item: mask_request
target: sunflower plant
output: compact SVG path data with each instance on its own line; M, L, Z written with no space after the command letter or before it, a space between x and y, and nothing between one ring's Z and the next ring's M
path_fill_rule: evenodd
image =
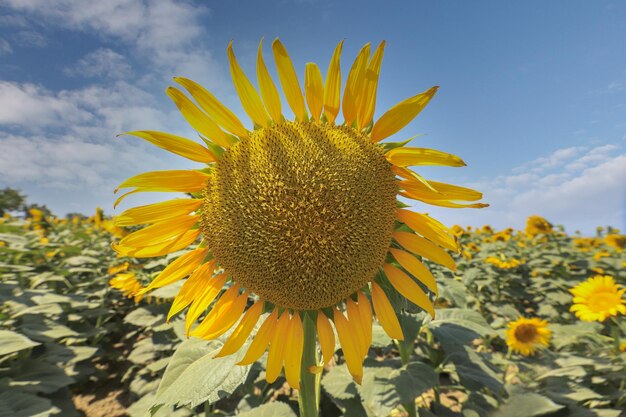
M460 157L437 150L406 146L408 142L381 142L400 131L425 108L437 91L437 86L402 101L374 120L378 82L386 42L381 42L373 52L369 43L360 50L347 76L343 90L340 63L343 41L336 46L324 80L316 63L305 65L304 91L284 45L277 39L271 45L281 88L295 120L285 118L278 87L269 74L260 43L256 63L257 89L240 67L230 43L227 50L231 76L242 105L253 124L250 129L212 94L191 79L173 78L180 88L168 87L167 94L197 133L202 143L168 133L145 130L126 133L203 165L194 170L168 170L142 173L124 181L117 189L130 189L115 202L137 192L183 192L192 196L129 209L116 218L116 226L145 226L112 245L119 255L140 258L161 256L193 247L168 265L140 294L186 279L170 308L169 318L186 311L186 334L209 341L221 337L224 342L215 356L219 358L240 352L237 364L247 366L260 359L267 350L266 380L273 383L283 371L289 385L298 392L302 416L318 415L319 371L333 359L337 335L349 372L358 384L363 380L363 361L372 342L372 325L374 317L392 339L401 340L405 337L390 298L398 293L434 317L434 301L438 293L436 280L424 263L424 258L453 270L456 264L448 252L460 250L451 230L425 213L408 209L399 197L434 206L457 208L484 208L479 191L423 178L408 167L434 165L457 167L466 165Z

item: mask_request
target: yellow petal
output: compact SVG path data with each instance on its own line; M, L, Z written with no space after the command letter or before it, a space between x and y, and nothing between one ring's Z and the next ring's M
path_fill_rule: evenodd
M245 342L254 328L263 310L264 303L262 301L258 301L249 308L237 326L226 341L220 351L215 357L220 357L229 355L239 350Z
M258 48L257 61L257 77L262 97L266 107L271 117L276 123L280 123L283 119L282 114L282 109L280 97L277 89L266 67L262 54L262 44L263 40L261 40Z
M133 226L143 224L148 224L155 223L179 217L183 217L199 208L202 203L201 199L175 199L158 203L141 206L129 209L114 218L114 224L117 226Z
M124 135L130 135L142 138L161 148L196 162L208 163L217 161L218 158L208 149L202 145L188 139L167 133L154 131L134 131L124 133Z
M131 247L140 248L145 246L149 246L161 243L186 232L196 224L200 217L197 215L183 215L174 220L166 220L144 228L128 235L121 239L118 245L125 247Z
M220 102L208 91L198 84L188 79L180 77L175 77L174 80L185 88L202 108L212 119L226 130L241 138L248 138L248 132L239 119L225 106Z
M324 89L320 70L315 63L306 63L305 82L305 90L306 100L311 114L315 121L320 121L324 98Z
M349 297L346 302L348 320L352 333L352 337L362 360L366 356L369 349L369 345L367 345L367 339L363 323L361 321L360 313L356 303Z
M214 267L215 269L215 260L211 260L206 262L196 269L185 282L176 296L172 304L168 313L167 319L168 323L171 318L193 302L193 301L203 289L206 282L212 278Z
M268 383L273 383L279 375L283 366L285 345L285 340L289 337L287 333L290 321L289 313L284 310L279 319L272 337L267 360L266 371L266 379Z
M366 338L366 343L369 351L369 346L371 346L372 340L372 330L373 314L370 302L368 298L360 290L358 293L358 305L359 311L361 318L361 322L363 326Z
M400 191L399 194L400 195L407 198L418 200L431 205L450 208L482 208L489 207L489 204L482 203L464 204L457 203L445 200L437 200L425 198L422 195L411 192L405 191Z
M438 290L435 278L425 265L411 254L407 252L394 248L390 248L391 253L401 266L418 279L431 291L436 295L438 295Z
M384 264L383 268L387 277L396 290L406 298L430 314L434 319L435 313L434 306L432 302L417 283L412 278L396 267L390 264Z
M338 310L334 308L334 322L349 372L357 383L361 385L363 374L363 358L358 349L356 342L353 338L352 331L348 322L344 315Z
M378 320L385 331L391 338L398 340L404 340L404 339L401 327L395 312L384 291L377 283L372 282L372 300L375 313Z
M409 251L417 255L422 256L432 261L440 264L452 270L456 270L456 266L455 262L449 254L444 250L427 240L412 233L406 232L394 232L393 237L399 244Z
M449 229L439 222L427 215L418 213L403 209L397 209L397 218L416 232L428 239L446 248L454 251L458 251L458 245L456 241L449 233Z
M248 297L248 293L239 294L239 286L233 285L219 298L213 307L201 323L194 330L190 335L200 338L211 340L218 337L232 327L241 316L245 308Z
M475 190L463 187L435 181L428 181L437 191L435 192L428 188L421 182L409 180L403 180L398 183L401 189L403 189L412 195L416 198L423 198L427 200L447 200L470 201L476 201L482 199L482 193Z
M317 327L318 337L323 356L324 364L328 364L334 355L335 347L335 335L329 320L323 312L319 309L317 316Z
M275 61L281 85L288 103L298 121L307 121L308 117L305 106L301 88L294 68L291 60L285 48L279 40L275 39L272 46Z
M345 124L349 126L354 122L357 116L358 108L357 108L359 96L362 94L362 88L366 70L370 55L370 45L368 42L360 51L352 66L347 78L344 94L342 107Z
M368 126L372 120L374 115L376 101L378 81L384 52L385 41L382 41L377 48L365 72L363 81L362 92L359 97L357 117L358 125L359 128L364 128Z
M422 166L433 165L459 167L466 166L465 162L462 159L455 155L433 149L421 148L398 147L391 150L385 154L388 161L394 165L402 167L411 166Z
M138 247L128 247L113 243L112 248L121 256L126 256L138 258L145 258L161 256L181 250L187 247L196 241L201 232L199 229L192 229L187 232L168 240L162 242L155 245Z
M232 40L228 47L228 54L231 76L243 107L246 112L257 125L264 127L268 126L270 119L267 113L259 95L256 89L250 82L236 60L232 47Z
M119 189L126 188L132 188L136 187L143 191L185 192L190 193L202 191L205 187L206 181L210 176L202 172L190 170L166 170L158 171L146 172L132 177L124 181L115 191L116 193Z
M209 280L208 281L199 296L194 299L186 315L186 334L188 335L192 325L209 306L221 291L226 281L227 277L227 273L223 273Z
M436 92L439 87L434 87L422 93L401 102L397 104L385 113L374 125L371 134L372 141L377 142L394 134L403 128L417 116L429 102Z
M218 145L227 148L231 145L231 141L225 132L222 131L218 124L199 108L179 90L173 87L168 87L166 93L172 100L188 123L199 133L212 141Z
M340 104L341 81L340 59L344 40L342 40L336 47L328 67L324 90L324 113L328 121L328 123L333 124L339 112Z
M248 365L253 363L262 356L271 340L278 320L278 310L276 307L273 312L267 317L259 329L248 349L243 359L237 365Z
M392 164L390 167L393 173L402 178L412 180L416 180L422 183L433 192L437 192L437 190L425 179L420 175L413 171L409 169L404 167L400 167Z
M285 356L284 361L285 374L287 381L292 388L296 389L300 389L300 374L303 350L304 339L303 328L299 314L296 312L292 317L289 325L288 336L286 343L284 355Z
M170 264L145 288L140 293L145 293L153 289L160 288L173 283L191 274L202 262L208 253L208 249L204 248L199 248L182 255Z

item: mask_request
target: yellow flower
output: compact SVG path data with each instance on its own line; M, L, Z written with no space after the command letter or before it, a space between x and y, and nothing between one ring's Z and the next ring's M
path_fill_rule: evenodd
M620 352L626 352L626 340L625 342L621 342L619 348Z
M287 51L278 39L272 45L279 81L295 121L285 120L279 90L267 70L260 43L257 58L258 92L237 62L231 44L228 48L230 72L244 110L252 120L255 129L250 130L210 92L187 78L174 79L187 93L170 86L166 92L205 144L163 132L137 131L127 133L203 165L199 169L144 172L125 181L118 187L132 189L118 199L116 205L129 194L145 191L187 192L192 199L176 199L127 210L115 219L116 226L150 225L121 239L113 248L123 256L154 257L181 250L201 239L199 246L174 260L141 293L170 284L188 276L170 310L169 318L189 307L185 320L188 334L212 340L236 326L218 356L232 354L242 347L260 318L263 322L240 364L249 364L258 360L269 347L266 380L274 382L284 366L286 379L293 388L299 387L305 320L315 325L325 363L334 355L335 337L333 322L350 371L357 382L361 381L364 360L371 342L373 313L392 339L403 339L402 329L387 295L394 289L434 316L433 298L438 294L435 280L419 256L453 269L456 264L446 250L459 251L451 231L430 216L397 207L397 195L439 207L484 207L481 192L436 181L428 181L408 167L428 165L465 166L460 157L432 149L406 147L403 143L380 143L403 128L422 111L437 91L437 86L397 104L374 121L375 99L385 41L371 54L369 43L362 48L350 70L341 101L340 59L343 41L336 48L324 81L316 64L306 64L304 94ZM212 304L211 309L196 328L191 327ZM248 307L248 297L253 293L258 300ZM336 123L341 109L344 122ZM395 224L410 227L397 231Z
M127 271L130 265L129 262L124 262L124 263L112 266L108 268L108 274L111 275L115 275L115 274Z
M626 245L626 235L610 234L605 236L604 240L606 244L619 250L623 250Z
M502 255L500 255L500 258L494 256L486 257L485 262L489 263L501 269L512 269L516 268L524 263L523 261L512 258L508 260Z
M533 237L539 234L550 234L553 232L551 224L547 220L542 217L535 215L528 217L525 230L529 236Z
M606 276L597 275L569 290L573 295L573 306L569 309L580 319L584 321L604 321L606 318L620 314L626 314L626 306L622 298L626 289L620 289L611 276Z
M583 252L587 252L596 247L600 245L600 240L596 238L586 237L582 237L584 238L575 238L573 241L574 246Z
M6 243L4 241L0 241L0 247L5 246L6 246Z
M542 320L538 318L521 318L509 323L506 332L506 342L511 350L524 356L533 356L538 348L545 347L549 345L551 337L551 331L547 328L548 324L547 320Z
M457 225L453 225L451 229L453 235L460 237L464 234L465 234L465 230L461 226Z
M143 293L141 293L142 287L141 283L136 279L134 273L121 273L123 274L118 274L109 281L109 285L113 288L117 289L122 291L123 295L129 298L134 298L134 302L139 302L143 297Z
M612 255L608 252L603 250L594 254L593 259L595 260L599 260L605 257L609 257Z
M493 228L489 225L485 225L481 228L480 233L487 234L493 234L494 232Z
M40 238L40 244L43 245L47 245L49 244L49 240L46 236Z

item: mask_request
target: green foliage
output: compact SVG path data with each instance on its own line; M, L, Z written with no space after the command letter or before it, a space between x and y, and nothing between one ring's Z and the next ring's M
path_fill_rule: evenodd
M357 385L348 372L339 345L333 362L322 372L321 409L324 417L397 416L481 417L494 416L592 416L617 417L626 404L626 354L616 352L615 336L626 334L624 316L605 323L582 323L570 311L572 298L568 290L585 279L599 273L613 276L620 285L626 284L626 254L605 245L600 238L582 247L575 237L558 234L530 238L521 234L481 231L461 234L464 251L456 256L458 268L454 273L429 262L440 288L436 319L431 319L417 307L398 295L390 284L382 282L399 316L406 341L392 341L374 321L372 346L365 360L362 385ZM114 230L96 226L96 219L76 216L61 220L44 214L40 220L2 219L0 229L0 416L80 416L70 398L89 393L89 386L112 386L128 395L127 412L131 417L204 416L297 416L297 393L286 386L283 376L270 385L265 380L265 357L250 367L236 366L247 347L225 358L215 358L225 338L209 342L187 337L182 316L166 321L167 312L182 283L162 288L138 302L109 287L109 268L128 261L127 269L144 285L177 255L147 260L118 259L110 248ZM530 358L508 351L505 332L508 323L521 317L537 317L548 320L552 344ZM520 260L520 265L506 270L486 261L490 257Z

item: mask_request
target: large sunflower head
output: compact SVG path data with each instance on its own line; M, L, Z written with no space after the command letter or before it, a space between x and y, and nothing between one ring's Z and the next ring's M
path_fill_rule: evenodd
M551 336L551 332L548 328L548 322L537 318L526 318L522 317L517 320L509 323L508 328L505 332L506 336L506 342L511 350L524 356L531 356L535 354L538 348L549 346Z
M525 229L525 231L529 236L533 237L539 234L549 234L553 233L552 225L544 218L537 215L533 215L528 217Z
M626 304L623 298L626 288L620 289L611 276L606 276L598 275L587 280L574 287L570 291L573 295L573 304L570 310L580 319L584 321L595 321L602 322L607 318L621 314L626 314Z
M132 193L147 191L185 192L193 196L129 209L115 219L118 226L149 225L122 238L114 247L121 256L156 257L200 243L167 266L143 291L150 291L187 277L173 303L168 317L186 310L187 333L212 340L233 328L219 355L231 354L243 346L258 322L262 322L240 364L254 363L268 348L267 379L274 382L284 366L288 384L298 388L303 344L303 319L315 324L324 363L333 357L335 342L334 324L351 374L360 382L363 362L371 341L373 315L393 339L404 338L388 294L396 291L434 316L433 301L437 294L436 281L423 262L423 258L454 269L456 264L446 250L459 251L454 233L430 216L409 210L397 200L398 196L441 207L484 207L481 192L424 178L407 167L427 165L465 166L460 157L436 150L403 146L408 142L381 143L415 118L435 95L436 86L395 105L374 122L377 86L385 44L381 43L372 54L368 43L361 49L348 74L342 96L340 62L342 42L335 49L324 81L316 64L306 64L304 91L284 46L276 39L271 45L281 87L295 120L285 120L278 88L270 76L259 44L256 71L258 90L241 69L229 44L228 55L233 83L253 126L250 130L212 94L193 81L183 78L174 79L187 93L170 86L167 93L204 144L166 133L147 130L127 133L204 165L197 170L154 171L140 174L123 182L119 188L132 188L115 203ZM343 121L337 119L341 110Z

